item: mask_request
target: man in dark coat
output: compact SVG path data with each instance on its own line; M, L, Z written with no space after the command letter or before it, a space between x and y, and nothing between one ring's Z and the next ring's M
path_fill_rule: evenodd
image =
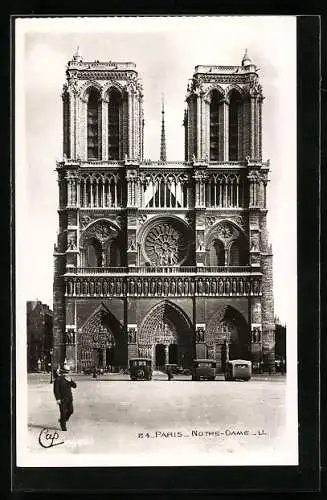
M54 394L58 405L60 410L60 417L59 421L62 431L67 431L66 424L73 412L73 399L71 387L76 388L76 384L69 375L69 367L65 366L60 370L60 374L54 381Z

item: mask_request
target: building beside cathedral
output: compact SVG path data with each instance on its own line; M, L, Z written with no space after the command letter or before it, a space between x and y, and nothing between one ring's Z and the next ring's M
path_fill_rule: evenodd
M262 159L262 111L263 95L256 67L246 53L240 66L197 66L186 91L185 130L185 161L167 161L163 107L160 161L145 160L143 148L144 125L142 84L134 63L86 61L77 53L68 63L63 91L63 160L57 164L59 192L59 232L54 254L54 358L57 363L67 360L74 370L80 371L97 366L128 367L128 358L140 356L152 358L154 368L160 369L168 362L188 368L195 357L216 359L218 369L223 370L226 358L243 358L263 362L267 368L274 369L274 340L275 330L272 273L272 251L268 241L266 188L268 182L269 162Z

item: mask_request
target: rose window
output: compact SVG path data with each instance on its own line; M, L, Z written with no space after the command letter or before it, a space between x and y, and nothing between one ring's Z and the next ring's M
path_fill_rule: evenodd
M182 230L180 230L177 226L170 223L160 223L150 229L145 239L145 251L148 258L153 265L162 266L177 265L182 263L187 257L187 251L186 239Z

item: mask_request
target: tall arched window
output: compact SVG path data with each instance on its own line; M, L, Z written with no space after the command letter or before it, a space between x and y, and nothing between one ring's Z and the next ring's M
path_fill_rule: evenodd
M241 149L240 145L241 137L240 138L241 130L241 108L242 102L240 94L236 91L232 90L229 96L229 157L229 161L236 161L241 160Z
M219 103L222 97L217 90L213 90L211 94L210 111L210 161L218 161L220 158L219 152L221 148L220 145L221 138L220 123L221 122L220 117L221 111L219 107Z
M122 100L121 95L116 89L112 89L109 94L108 115L108 160L117 160L121 159L120 142L120 130L121 112L121 108Z
M100 159L101 149L101 115L100 96L98 91L94 89L91 89L88 96L87 111L87 155L88 159Z
M225 264L225 251L223 243L220 240L216 239L211 243L210 247L209 260L209 265L212 266L224 266Z
M230 248L229 259L229 265L232 266L244 266L248 264L248 254L246 246L246 241L242 238L238 238L237 240L233 242Z
M99 241L95 238L91 238L86 242L85 249L85 267L102 267L102 247Z

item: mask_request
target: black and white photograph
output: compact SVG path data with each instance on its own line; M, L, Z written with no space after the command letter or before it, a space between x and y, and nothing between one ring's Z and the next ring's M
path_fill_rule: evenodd
M102 17L74 17L16 18L15 23L15 187L16 359L16 454L18 467L241 466L298 465L297 362L297 291L296 16Z

